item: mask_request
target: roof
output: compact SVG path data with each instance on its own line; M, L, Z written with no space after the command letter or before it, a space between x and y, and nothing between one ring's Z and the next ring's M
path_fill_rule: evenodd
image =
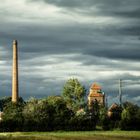
M90 88L94 90L101 90L101 86L96 83L93 83Z
M89 97L103 97L104 95L105 94L95 93L91 93L90 92Z
M119 105L115 103L114 103L109 107L108 111L111 111L116 108L120 106Z

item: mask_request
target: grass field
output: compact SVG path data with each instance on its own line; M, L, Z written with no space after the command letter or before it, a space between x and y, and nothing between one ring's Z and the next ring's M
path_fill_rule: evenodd
M140 131L86 131L80 132L82 131L76 132L77 131L71 132L63 132L57 131L59 132L24 132L6 133L0 133L0 140L140 140Z

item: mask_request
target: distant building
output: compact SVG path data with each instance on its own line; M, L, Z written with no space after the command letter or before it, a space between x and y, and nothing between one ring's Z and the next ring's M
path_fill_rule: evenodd
M0 111L0 121L2 121L2 114L4 113Z
M115 120L118 119L119 120L122 110L121 106L117 105L119 104L113 103L109 108L107 113L109 118L114 118Z
M108 112L108 116L111 117L113 113L113 112L118 106L118 104L114 103L109 107Z
M104 106L105 104L105 96L104 92L102 92L101 86L96 83L93 83L90 88L88 97L88 101L89 107L94 101L98 101L99 104Z

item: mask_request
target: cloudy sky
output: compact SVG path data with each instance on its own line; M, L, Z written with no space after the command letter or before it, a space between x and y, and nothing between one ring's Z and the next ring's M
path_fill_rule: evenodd
M118 80L123 78L123 101L129 100L129 101L140 104L140 0L0 0L0 78L0 91L1 89L0 97L7 96L11 96L11 86L12 54L12 43L13 39L17 39L19 44L19 73L20 95L25 99L32 97L42 98L51 95L60 95L64 84L69 78L78 78L81 83L88 89L93 82L97 82L101 85L104 92L106 93L109 103L118 102Z

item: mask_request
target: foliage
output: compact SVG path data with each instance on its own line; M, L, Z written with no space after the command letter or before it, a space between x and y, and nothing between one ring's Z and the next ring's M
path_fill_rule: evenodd
M71 117L73 117L74 114L73 111L68 108L67 107L65 100L60 96L51 96L47 98L47 100L49 104L49 105L53 106L54 110L53 114L50 116L53 117L53 126L54 130L58 130L63 129L63 130L68 129L69 119L70 121Z
M28 101L25 106L23 112L25 122L24 123L24 130L29 131L36 131L34 130L42 131L59 130L63 130L67 129L67 128L69 121L69 120L72 116L73 112L67 108L66 103L62 97L58 96L51 96L45 99L38 100L33 98Z
M108 109L100 105L97 100L93 101L89 108L88 103L85 104L84 96L86 92L84 86L81 85L77 79L71 79L66 82L63 91L63 96L50 96L46 98L42 99L38 99L32 98L26 102L21 98L19 98L17 103L11 102L11 98L5 98L0 100L0 105L3 111L2 120L0 123L0 131L45 131L64 130L68 130L72 131L77 130L77 131L94 130L97 124L104 130L107 130L117 128L124 130L140 130L140 107L129 102L125 102L122 107L116 105L115 107L111 107L109 110L112 114L108 116Z
M90 106L87 110L87 112L89 115L91 123L95 126L96 126L97 122L98 124L99 118L99 114L100 108L99 104L97 100L96 100L92 102Z
M103 107L100 109L99 121L99 125L101 125L104 131L105 130L109 130L110 129L110 125L108 124L110 124L110 120L107 114L107 110L108 112L107 108Z
M84 98L86 94L86 90L85 90L84 86L82 86L78 80L79 79L69 79L65 84L63 90L62 95L64 98L67 104L68 108L72 109L72 110L76 111L82 107L84 106L85 102Z
M140 130L140 107L129 102L125 102L123 105L124 108L121 115L121 120L120 125L121 129L126 130Z
M52 112L54 112L53 107L48 104L47 100L39 100L32 98L26 103L26 104L23 110L24 122L24 129L27 131L32 131L30 130L34 131L37 130L42 131L52 129L51 125L50 124L51 120L52 122Z
M11 97L3 97L5 98L1 98L0 101L0 110L3 111L4 106L10 102L11 102Z
M23 124L22 126L23 122L23 119L22 110L25 104L26 103L22 100L24 99L20 99L18 103L14 103L10 102L5 105L3 109L3 113L4 112L2 116L2 120L3 120L1 123L1 129L4 131L11 131L22 130Z

